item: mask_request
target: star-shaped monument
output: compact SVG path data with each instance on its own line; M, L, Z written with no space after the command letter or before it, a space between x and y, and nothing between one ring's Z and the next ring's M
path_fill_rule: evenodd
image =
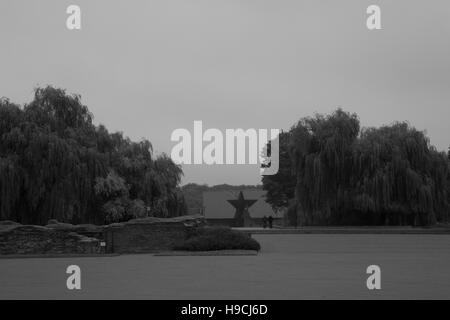
M243 193L241 190L238 197L238 199L234 200L227 200L236 210L234 218L235 226L236 227L241 227L245 226L245 221L251 218L250 217L248 210L253 204L257 202L257 198L256 200L250 200L244 199Z

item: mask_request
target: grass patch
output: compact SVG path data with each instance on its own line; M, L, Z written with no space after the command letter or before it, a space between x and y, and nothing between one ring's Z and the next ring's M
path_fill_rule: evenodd
M199 228L183 242L174 247L175 250L198 251L232 250L253 250L260 251L260 244L254 239L247 234L224 227L202 227L204 228Z

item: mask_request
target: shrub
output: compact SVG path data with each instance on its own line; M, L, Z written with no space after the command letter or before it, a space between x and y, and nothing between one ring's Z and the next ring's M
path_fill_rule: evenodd
M229 250L260 250L260 244L248 235L247 234L224 227L205 227L203 228L199 228L182 243L179 244L174 247L175 250L200 251Z

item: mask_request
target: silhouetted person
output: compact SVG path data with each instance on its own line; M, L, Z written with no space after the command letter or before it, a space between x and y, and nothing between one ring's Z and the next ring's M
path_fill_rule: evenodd
M265 215L262 220L263 222L263 227L264 229L267 228L267 218Z
M273 217L271 216L269 216L268 220L269 224L269 225L270 230L273 226Z

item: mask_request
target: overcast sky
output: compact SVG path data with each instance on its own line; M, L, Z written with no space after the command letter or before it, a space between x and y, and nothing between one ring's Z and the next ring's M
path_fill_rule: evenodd
M330 112L338 106L359 115L363 126L377 126L399 120L406 120L419 129L427 131L432 143L444 151L450 144L450 1L423 1L401 0L392 1L248 0L131 0L123 1L1 0L0 5L0 96L5 96L18 103L30 102L34 87L50 84L81 95L83 101L94 114L96 123L103 123L112 131L120 130L136 141L144 137L152 142L156 151L169 153L174 143L170 141L171 132L177 128L193 129L193 120L202 120L205 128L274 128L287 129L301 117ZM246 184L260 183L257 166L209 166L184 166L184 182ZM82 31L69 31L66 27L66 7L71 4L80 5L82 12ZM369 31L366 27L366 7L375 3L381 7L382 30Z

